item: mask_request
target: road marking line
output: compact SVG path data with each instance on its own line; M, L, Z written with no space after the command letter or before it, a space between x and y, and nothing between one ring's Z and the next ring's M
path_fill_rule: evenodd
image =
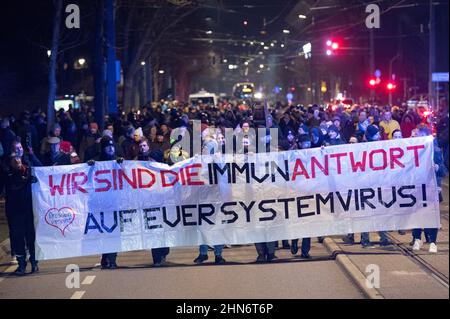
M92 283L94 280L96 276L88 276L83 280L82 285L88 285L92 284Z
M82 297L85 293L85 291L76 291L71 297L70 299L81 299Z

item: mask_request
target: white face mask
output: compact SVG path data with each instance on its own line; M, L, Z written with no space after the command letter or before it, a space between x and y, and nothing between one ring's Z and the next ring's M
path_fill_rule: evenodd
M22 157L24 153L23 148L21 144L17 144L15 148L16 157Z

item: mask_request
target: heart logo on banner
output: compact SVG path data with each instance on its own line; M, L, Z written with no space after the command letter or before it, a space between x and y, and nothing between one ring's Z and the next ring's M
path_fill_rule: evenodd
M65 236L64 233L68 226L72 224L74 220L76 215L75 213L71 208L67 207L62 207L64 208L56 209L58 208L53 208L49 209L45 215L45 219L46 223L55 228L59 229L62 235Z

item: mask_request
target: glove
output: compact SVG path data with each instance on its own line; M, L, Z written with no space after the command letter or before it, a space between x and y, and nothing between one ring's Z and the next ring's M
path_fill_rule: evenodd
M118 158L116 159L118 160L116 160L118 164L122 164L124 160L124 158L120 157Z
M94 166L95 165L95 161L94 160L90 160L86 163L90 166Z

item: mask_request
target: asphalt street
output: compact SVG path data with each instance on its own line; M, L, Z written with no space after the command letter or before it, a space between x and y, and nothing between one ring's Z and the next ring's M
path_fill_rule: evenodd
M0 298L77 299L91 299L128 298L132 299L153 298L159 299L176 298L184 299L207 298L237 299L242 298L258 299L299 298L345 298L350 299L367 298L351 274L336 261L336 256L323 245L313 238L311 253L312 259L306 260L291 254L289 250L278 249L276 253L279 259L269 264L255 264L256 252L253 245L234 246L224 249L223 256L228 262L221 265L215 265L213 252L209 251L209 260L200 266L192 262L199 253L196 247L187 247L172 249L167 259L167 267L153 268L150 251L142 251L122 253L118 256L119 270L100 270L100 256L91 256L79 258L44 261L40 263L41 272L23 277L16 277L9 275L16 267L9 256L3 256L0 260ZM411 248L408 243L411 239L410 232L402 236L394 232L390 232L392 238L398 241L398 245L388 250L377 248L370 250L364 249L358 244L350 246L342 243L340 236L332 237L342 251L363 275L368 264L377 264L381 270L381 287L377 290L383 298L449 298L448 283L448 178L443 188L445 200L441 205L442 226L438 238L439 254L429 254L425 247L419 252L414 253L429 264L446 278L447 284L438 281L435 274L406 254L401 247L412 253ZM377 241L376 234L371 234L372 240ZM72 273L71 269L80 269L79 273Z

